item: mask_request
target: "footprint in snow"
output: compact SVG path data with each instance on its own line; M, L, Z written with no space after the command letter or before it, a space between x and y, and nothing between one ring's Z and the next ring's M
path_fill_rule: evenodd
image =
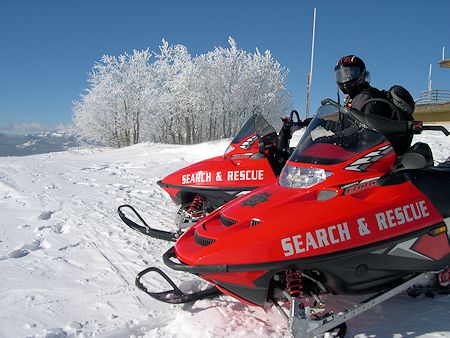
M53 328L51 329L45 329L42 334L43 335L35 336L31 336L34 337L53 338L64 338L68 337L68 333L64 330L61 328Z
M8 258L20 258L25 256L29 254L30 252L30 251L23 248L19 248L21 249L15 250L13 251L8 254Z
M34 240L34 241L27 244L25 244L20 248L16 250L11 251L7 256L0 257L0 260L4 260L10 258L21 258L27 256L31 251L35 251L41 248L42 248L42 241L40 240Z
M52 228L51 228L53 232L57 234L61 234L63 231L63 225L62 223L58 223L58 224L52 226Z
M50 230L57 234L60 234L64 232L64 224L62 223L58 223L54 225L44 225L40 226L35 230L37 231L41 231L47 229L52 229Z
M109 168L109 165L91 165L91 166L83 168L80 169L83 171L88 171L95 172L103 170Z
M57 250L62 251L70 251L71 248L75 248L81 245L81 241L79 241L79 242L62 247Z
M48 186L44 187L44 189L51 190L61 189L61 186L58 184L52 183Z
M83 326L80 322L76 321L71 321L66 325L65 329L70 333L80 334L83 328Z
M130 193L132 190L131 186L117 183L113 184L108 184L107 186L108 188L113 187L120 191L124 191L126 193ZM112 191L112 193L117 193L114 191Z
M45 211L43 212L37 217L41 220L49 220L54 212L52 211Z
M96 183L82 182L73 182L73 184L78 185L83 185L88 186L94 188L100 187L100 185Z

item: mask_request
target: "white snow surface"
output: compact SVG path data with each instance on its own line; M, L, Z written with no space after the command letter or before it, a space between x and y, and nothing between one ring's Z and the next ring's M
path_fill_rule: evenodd
M226 296L185 305L171 305L155 301L134 286L136 273L149 266L160 267L180 283L192 288L192 275L176 273L163 265L162 255L172 244L147 237L128 228L117 216L117 206L126 203L131 204L139 210L150 225L163 229L174 230L173 218L177 208L156 182L170 173L191 163L223 153L230 141L225 140L196 145L182 146L146 143L119 149L77 150L20 157L0 157L0 337L202 337L279 337L290 336L286 323L274 307L249 307L230 297ZM349 321L348 337L450 337L450 297L441 296L433 299L422 297L414 299L403 293ZM427 132L415 139L430 143L437 161L442 161L450 155L450 139L437 132Z

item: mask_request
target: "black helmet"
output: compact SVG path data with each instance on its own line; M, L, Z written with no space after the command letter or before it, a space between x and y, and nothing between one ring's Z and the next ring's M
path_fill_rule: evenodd
M369 73L366 69L364 62L358 57L354 55L344 56L345 57L340 58L335 67L334 73L335 75L335 80L339 87L342 92L351 96L355 96L361 90L369 85Z

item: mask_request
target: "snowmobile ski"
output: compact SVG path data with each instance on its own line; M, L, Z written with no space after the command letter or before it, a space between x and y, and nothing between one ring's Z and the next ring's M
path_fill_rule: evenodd
M159 301L171 304L180 304L194 302L198 300L216 297L222 293L215 287L211 287L205 290L200 291L187 294L181 291L178 287L163 271L158 268L154 267L149 267L140 272L137 276L135 280L135 284L139 289L147 294L153 298ZM145 287L141 281L141 278L145 275L152 272L156 273L165 279L172 288L171 290L159 292L151 292Z
M175 232L165 231L153 228L148 225L134 207L130 205L120 205L118 209L119 216L125 224L129 226L130 228L150 237L163 240L174 242L180 237L183 232L180 230ZM130 209L142 223L142 225L136 223L126 216L122 210L122 209L126 208Z

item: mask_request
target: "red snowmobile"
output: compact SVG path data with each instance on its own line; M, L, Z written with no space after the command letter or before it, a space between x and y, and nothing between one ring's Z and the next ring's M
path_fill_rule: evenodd
M283 118L283 127L278 136L273 127L258 112L252 115L236 135L226 150L224 155L204 160L181 169L169 175L162 180L157 182L170 196L174 203L180 206L176 218L176 224L180 230L176 232L169 232L151 228L131 205L123 205L119 207L119 216L130 227L149 236L170 241L174 241L182 234L184 229L190 226L224 204L239 196L257 188L275 182L292 150L289 146L289 141L293 133L305 125L300 119L297 111L293 110L289 117ZM138 224L126 216L122 209L130 209L142 223Z
M291 333L297 337L311 337L334 329L340 335L345 334L345 321L410 287L429 274L447 269L450 263L449 227L450 223L450 205L447 200L450 189L450 162L434 166L430 147L424 143L417 143L399 159L388 140L391 136L408 132L419 133L423 130L442 130L447 136L449 131L439 126L424 126L418 121L393 121L377 116L367 116L356 110L343 107L328 99L323 102L282 171L277 181L238 198L211 213L186 231L163 256L164 263L172 269L196 274L215 286L209 289L189 294L183 293L164 272L156 268L148 268L137 275L136 286L158 300L171 303L180 303L213 296L220 291L248 304L262 306L271 301L288 320ZM324 300L324 294L329 294L328 299L344 294L371 295L366 300L338 313L332 313ZM168 291L156 292L146 289L144 276L150 272L156 273L165 278L172 288ZM290 311L287 315L280 303L290 304Z

